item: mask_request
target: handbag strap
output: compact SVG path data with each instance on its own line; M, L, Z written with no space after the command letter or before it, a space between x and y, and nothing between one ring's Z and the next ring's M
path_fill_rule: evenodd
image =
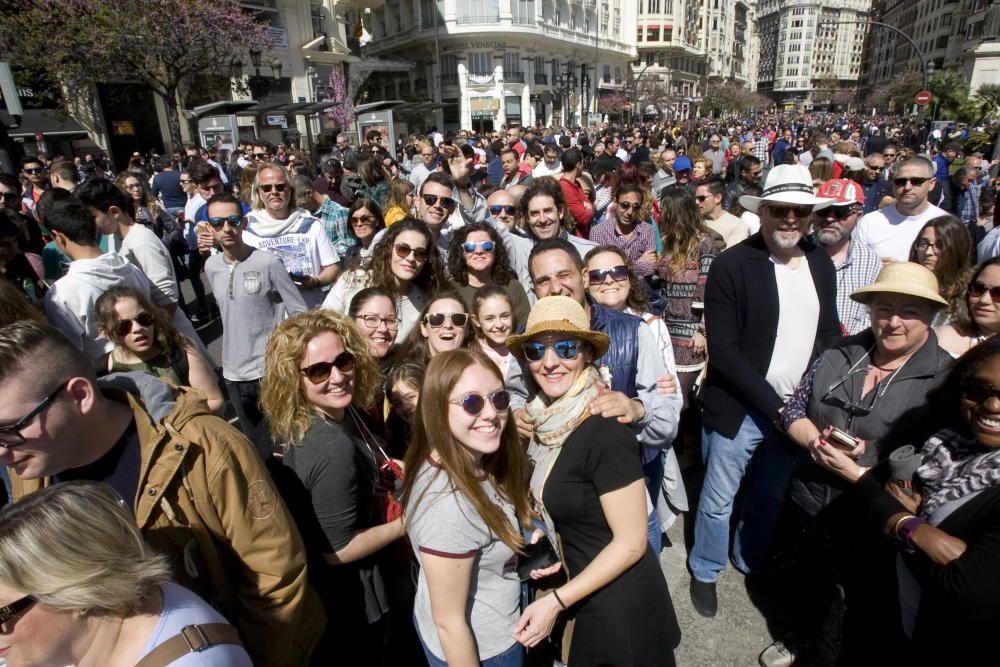
M215 645L228 644L242 646L237 629L228 623L191 624L182 628L180 632L157 646L137 663L135 667L164 667L190 653L203 651Z

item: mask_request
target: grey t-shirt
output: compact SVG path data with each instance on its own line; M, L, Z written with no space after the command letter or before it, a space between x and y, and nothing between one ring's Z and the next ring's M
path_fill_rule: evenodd
M461 559L471 557L475 559L467 604L466 618L475 640L480 660L485 660L500 654L515 644L512 633L520 613L520 583L516 571L516 553L494 536L468 500L454 488L447 473L426 461L417 471L409 503L405 510L407 533L419 561L427 554L440 557ZM441 660L445 658L432 615L428 588L424 570L421 566L414 609L417 628L423 641L433 654ZM490 482L483 479L482 484L486 495L502 507L513 526L517 524L512 504L501 500Z
M255 250L244 261L230 264L221 253L209 257L205 264L205 272L221 311L223 323L222 358L223 376L230 381L256 380L262 377L266 343L275 326L288 314L303 312L307 309L303 298L278 259L267 252Z

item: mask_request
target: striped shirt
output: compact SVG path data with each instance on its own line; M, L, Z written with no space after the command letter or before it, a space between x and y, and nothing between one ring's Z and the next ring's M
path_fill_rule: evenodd
M656 267L656 262L644 261L638 259L651 250L655 251L654 225L641 221L636 223L631 233L627 235L620 234L617 230L614 217L608 216L605 220L591 227L588 239L600 245L613 245L622 249L633 264L633 269L636 275L641 278L652 274Z

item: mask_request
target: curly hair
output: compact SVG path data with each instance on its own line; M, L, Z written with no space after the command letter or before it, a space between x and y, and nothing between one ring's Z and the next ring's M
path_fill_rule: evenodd
M140 309L153 316L155 334L154 339L160 350L168 354L177 349L187 349L190 345L188 339L176 329L165 311L150 300L147 295L128 285L117 285L106 290L95 302L96 323L100 332L110 341L117 346L124 346L124 341L116 330L119 321L115 307L122 299L131 298L136 300Z
M363 268L369 273L369 286L382 288L392 294L395 301L402 297L396 278L392 271L391 264L396 239L404 232L416 232L424 236L427 243L428 259L412 283L429 295L448 284L441 252L437 251L435 240L426 224L415 218L408 216L388 228L384 236L374 248Z
M319 411L306 399L300 367L308 343L318 335L329 332L339 336L345 349L355 357L352 405L367 410L381 384L382 378L378 367L370 352L368 340L362 336L349 317L328 309L318 309L293 315L278 325L268 341L265 352L260 404L270 422L272 433L287 446L296 444L304 437L314 416Z
M151 215L155 218L158 214L160 210L159 200L153 197L148 181L140 175L130 171L124 171L119 173L114 182L120 188L129 195L128 199L131 205L131 216L134 220L138 214L138 206L146 206L149 210ZM126 181L129 177L136 178L141 188L142 194L138 204L132 199L131 194L126 187Z
M649 309L650 304L646 290L635 273L632 262L620 247L613 245L600 245L589 250L584 259L585 266L594 257L603 253L611 253L619 257L626 268L628 276L629 292L626 302L626 306L641 313Z
M501 285L506 285L512 280L516 279L516 275L511 267L506 249L502 242L498 233L489 223L472 223L462 227L455 231L449 246L447 261L447 267L451 280L458 285L468 285L468 274L463 245L471 232L486 232L493 243L494 262L491 271L492 282Z
M568 233L573 233L576 227L575 221L566 205L564 196L561 187L556 178L549 176L544 176L532 180L518 203L518 223L530 232L530 228L528 212L528 207L531 200L539 196L548 196L552 199L560 213L560 227Z

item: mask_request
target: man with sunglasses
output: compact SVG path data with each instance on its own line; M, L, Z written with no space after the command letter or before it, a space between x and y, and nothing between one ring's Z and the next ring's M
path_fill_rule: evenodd
M864 194L864 214L869 213L880 208L885 198L892 199L892 189L890 183L882 177L886 166L886 158L881 154L876 152L868 155L864 162L866 168L862 187Z
M172 391L166 383L144 373L123 374L114 379L97 380L91 361L48 324L22 321L0 329L0 462L11 470L13 498L19 499L45 486L75 480L103 481L116 490L152 548L167 555L176 579L218 608L239 629L242 641L256 665L302 665L323 628L322 605L308 584L302 539L268 472L245 437L222 419L211 415L198 393Z
M487 197L487 208L490 218L504 225L508 231L513 230L516 219L516 214L517 202L510 192L502 189L497 189Z
M725 193L725 184L719 177L713 176L706 181L698 183L695 192L695 200L703 218L706 227L722 236L726 249L734 246L749 236L749 230L746 224L739 218L725 210L721 204Z
M206 205L207 222L211 226L214 244L223 251L210 257L205 261L205 273L220 309L222 321L222 371L226 389L238 418L238 426L255 444L265 461L271 456L269 437L256 431L264 417L259 407L260 381L263 375L265 346L276 324L286 316L307 310L305 301L280 260L273 254L255 249L242 239L246 221L240 201L228 193L211 197Z
M897 164L891 182L895 203L867 214L861 218L855 231L855 241L866 245L884 261L908 261L911 246L924 223L947 213L929 201L929 196L936 183L933 163L924 156L913 156Z
M48 175L44 166L40 159L36 157L28 156L21 160L21 176L25 184L22 196L22 207L25 213L36 219L35 208L40 197L50 187Z

